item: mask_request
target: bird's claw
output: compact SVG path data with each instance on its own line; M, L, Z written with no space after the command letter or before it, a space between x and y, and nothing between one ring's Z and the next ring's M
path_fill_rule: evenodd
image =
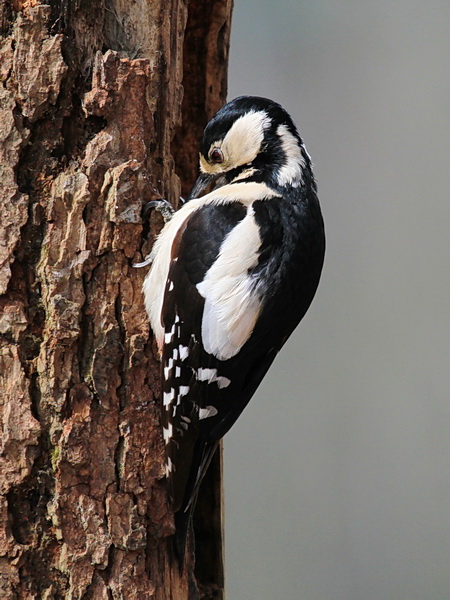
M144 206L142 212L143 218L148 218L150 210L154 209L158 211L162 216L165 223L170 221L175 211L171 205L167 200L160 198L162 199L152 200L147 202ZM148 254L141 263L134 263L132 266L136 268L139 268L147 266L152 263L153 259L153 253Z
M171 205L167 200L163 199L156 200L152 200L146 203L143 209L143 216L147 217L151 209L155 209L163 216L164 222L168 222L172 217L175 211Z
M151 253L145 257L144 260L144 261L138 263L134 263L131 265L135 268L141 268L147 266L152 263L153 259L153 255Z

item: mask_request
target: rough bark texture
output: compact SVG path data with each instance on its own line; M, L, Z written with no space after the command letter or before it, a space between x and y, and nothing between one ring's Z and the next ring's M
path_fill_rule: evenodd
M227 58L232 0L89 0L16 0L0 6L0 418L0 597L7 599L176 600L222 598L220 456L215 460L198 509L197 568L190 555L188 572L180 578L171 557L173 522L163 478L163 448L159 423L159 371L142 302L141 285L146 272L130 266L147 253L162 222L153 215L149 226L141 221L142 203L160 195L175 202L192 184L197 168L198 146L204 124L225 100Z

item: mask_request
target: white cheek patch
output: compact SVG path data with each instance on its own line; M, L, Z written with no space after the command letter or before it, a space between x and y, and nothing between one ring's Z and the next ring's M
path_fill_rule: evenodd
M271 126L271 119L265 111L257 111L251 110L235 120L233 124L223 139L214 141L208 151L209 155L215 147L221 149L224 157L223 163L217 164L211 164L200 154L200 168L203 173L219 174L242 165L252 162L256 157L260 151L262 143L264 139L265 131Z
M268 115L265 111L250 111L235 121L223 140L222 146L222 150L229 166L235 167L252 162L256 157L260 150L264 138L265 130L270 126L271 121Z
M248 271L257 265L261 243L259 228L255 220L253 207L249 205L246 217L227 235L221 247L218 257L206 274L205 279L196 286L205 301L202 323L202 339L205 350L221 360L226 360L236 355L251 335L260 312L261 302Z

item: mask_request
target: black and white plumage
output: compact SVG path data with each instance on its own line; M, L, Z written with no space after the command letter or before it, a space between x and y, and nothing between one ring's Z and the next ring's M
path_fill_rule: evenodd
M271 100L255 97L240 97L225 105L206 126L200 152L200 175L187 202L168 221L157 240L152 254L153 264L144 284L145 303L162 357L162 421L167 460L166 469L174 511L178 513L183 547L190 514L195 504L198 488L221 437L230 429L253 395L281 347L307 311L317 288L323 263L325 243L323 223L309 156L291 118L281 106ZM211 183L217 184L212 192L200 196Z

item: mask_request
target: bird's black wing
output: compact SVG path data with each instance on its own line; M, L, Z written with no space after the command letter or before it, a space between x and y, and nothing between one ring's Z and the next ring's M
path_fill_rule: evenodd
M207 460L203 456L205 449L198 444L202 427L201 421L208 419L208 398L221 392L220 381L210 383L210 373L217 368L218 360L203 349L201 326L205 301L197 287L219 255L220 248L226 236L245 217L246 209L241 203L229 203L225 205L206 205L194 212L187 220L176 236L173 244L171 261L162 310L162 323L165 331L162 355L162 421L164 438L166 446L167 469L174 510L184 509L189 500L188 480L192 479L192 470L205 471L199 467Z

